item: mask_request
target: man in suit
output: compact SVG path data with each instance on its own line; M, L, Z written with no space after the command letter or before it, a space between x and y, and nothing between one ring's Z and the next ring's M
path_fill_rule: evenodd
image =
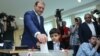
M85 17L84 15L85 22L80 25L79 28L79 33L78 31L80 41L81 43L85 42L89 42L87 41L89 40L91 36L97 36L97 32L98 34L97 29L98 31L97 27L97 23L93 22L92 21L93 18L91 14L85 14Z
M28 46L28 48L37 48L36 44L37 42L44 43L48 40L47 39L46 33L44 29L44 18L40 15L43 13L45 5L43 1L36 1L35 5L34 6L34 10L30 11L27 11L24 16L24 32L22 36L22 38L21 45L26 46Z

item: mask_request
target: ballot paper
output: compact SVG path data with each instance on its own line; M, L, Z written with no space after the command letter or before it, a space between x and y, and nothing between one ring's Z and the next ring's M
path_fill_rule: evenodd
M0 47L3 47L4 45L4 43L0 43Z
M40 46L40 51L43 53L49 53L47 43L41 43Z

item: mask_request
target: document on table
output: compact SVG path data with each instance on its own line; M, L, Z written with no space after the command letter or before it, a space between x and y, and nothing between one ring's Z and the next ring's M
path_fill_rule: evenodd
M43 53L49 53L47 43L41 43L40 46L40 51Z

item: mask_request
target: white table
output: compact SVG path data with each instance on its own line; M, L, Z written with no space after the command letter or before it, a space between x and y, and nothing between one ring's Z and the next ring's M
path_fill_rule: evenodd
M19 56L72 56L73 52L72 50L68 50L67 52L61 51L56 51L50 50L49 53L43 53L39 51L27 52L25 52L19 53Z
M43 53L38 50L33 50L35 51L29 50L25 49L27 50L16 50L4 49L0 49L0 53L11 54L18 56L72 56L73 52L73 50L69 50L66 52L59 50L61 51L56 51L50 50L49 53Z

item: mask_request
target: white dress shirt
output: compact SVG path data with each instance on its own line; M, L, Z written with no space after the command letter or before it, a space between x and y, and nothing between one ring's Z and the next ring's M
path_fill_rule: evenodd
M53 42L53 46L55 51L61 50L60 49L60 43L58 42Z
M40 23L40 16L36 13L35 9L34 11L37 17L38 21L39 25Z
M88 24L88 25L92 33L92 36L96 36L96 33L95 28L93 22L89 23Z

